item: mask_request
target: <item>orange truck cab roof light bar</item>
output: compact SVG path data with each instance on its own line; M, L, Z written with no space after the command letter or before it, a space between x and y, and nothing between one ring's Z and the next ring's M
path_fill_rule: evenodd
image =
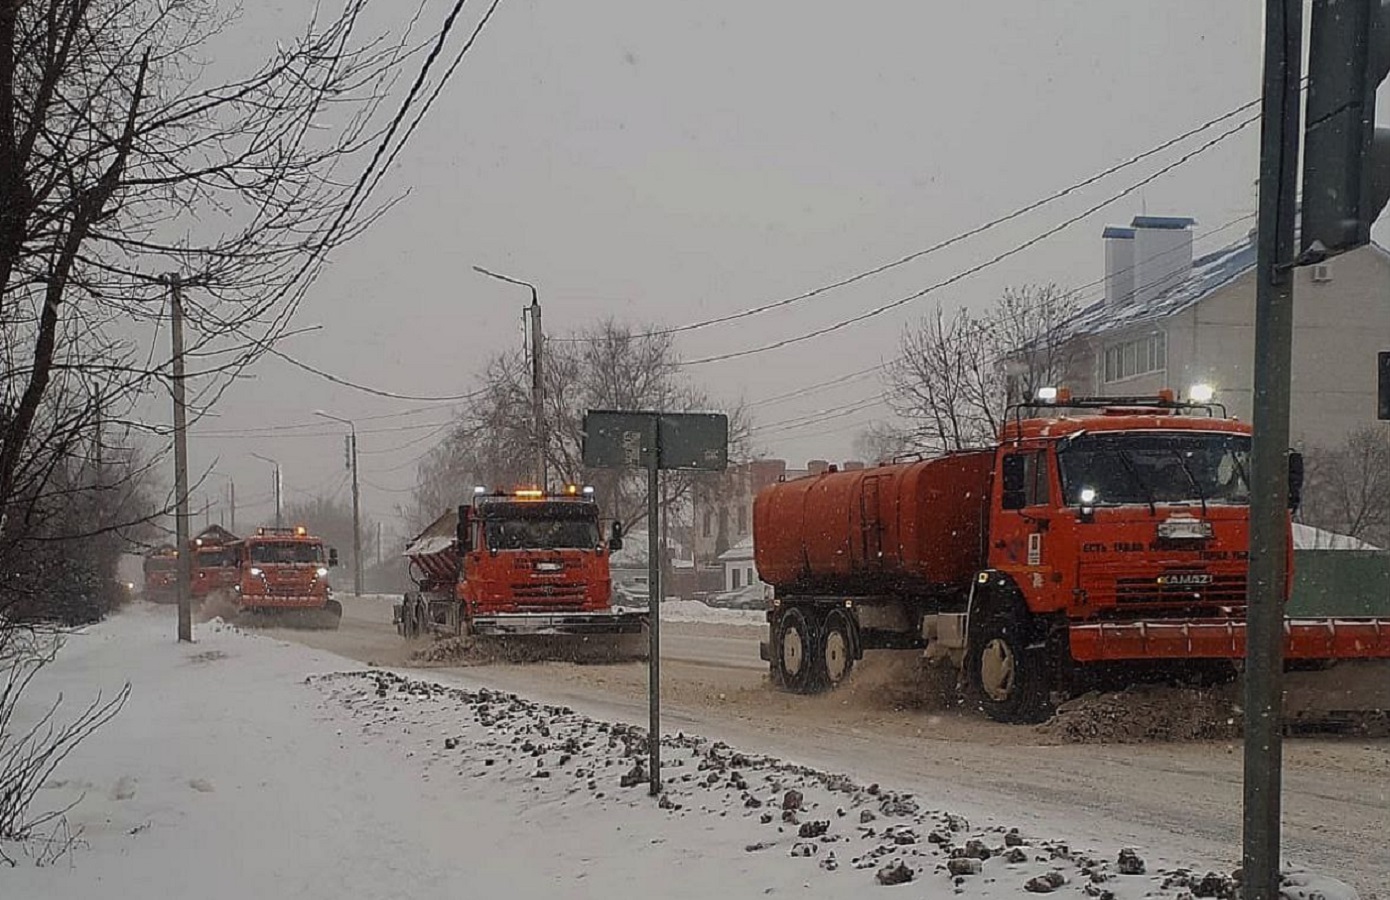
M1224 407L1213 401L1214 391L1208 384L1193 385L1189 393L1190 399L1180 400L1172 388L1163 388L1154 395L1104 396L1075 397L1067 387L1043 387L1038 389L1030 400L1012 405L1016 409L1119 409L1128 407L1170 410L1204 409L1210 412L1219 407L1225 415Z

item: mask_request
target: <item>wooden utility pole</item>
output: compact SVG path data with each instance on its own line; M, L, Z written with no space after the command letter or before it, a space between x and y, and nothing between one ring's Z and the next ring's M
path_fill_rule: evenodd
M172 385L174 424L177 574L178 641L192 642L191 583L192 579L192 563L190 545L189 499L184 344L183 340L182 281L177 272L164 276L170 288L172 360Z

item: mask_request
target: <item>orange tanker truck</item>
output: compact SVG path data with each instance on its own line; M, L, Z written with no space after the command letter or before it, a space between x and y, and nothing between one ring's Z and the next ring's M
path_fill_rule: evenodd
M838 686L867 649L919 649L962 666L966 682L989 717L1008 722L1036 721L1099 673L1164 670L1185 676L1233 673L1244 654L1247 592L1250 428L1216 405L1179 402L1170 391L1155 397L1072 399L1065 391L1047 390L1032 404L1011 409L997 445L934 458L795 479L764 488L754 503L755 564L762 579L773 586L768 641L761 648L776 683L795 692L814 692ZM1333 661L1390 659L1390 619L1288 619L1285 652L1291 666L1324 667ZM1290 490L1295 506L1301 486L1301 458L1291 453Z
M646 654L646 614L613 611L609 553L621 547L621 528L615 523L606 541L601 530L599 510L590 490L569 486L558 496L535 489L488 493L476 488L473 502L443 515L410 543L405 552L417 590L407 594L395 609L396 628L404 637L414 638L430 632L542 647L557 655L593 655L604 658L637 658Z
M336 549L325 549L322 540L311 534L304 525L291 527L260 527L255 533L228 545L235 555L237 568L236 600L243 615L290 625L336 629L342 617L342 606L334 597L329 578L330 569L339 563Z

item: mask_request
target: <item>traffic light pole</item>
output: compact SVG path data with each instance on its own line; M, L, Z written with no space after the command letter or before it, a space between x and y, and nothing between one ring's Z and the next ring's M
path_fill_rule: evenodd
M1266 0L1265 41L1259 195L1251 490L1244 732L1243 900L1279 900L1282 757L1283 622L1288 583L1288 491L1295 237L1295 197L1300 137L1302 0Z

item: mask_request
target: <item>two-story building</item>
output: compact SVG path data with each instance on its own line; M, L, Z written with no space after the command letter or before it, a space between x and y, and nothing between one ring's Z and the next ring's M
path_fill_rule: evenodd
M1127 227L1107 227L1102 234L1105 265L1103 297L1087 306L1064 325L1070 374L1067 385L1078 395L1150 395L1167 386L1184 395L1192 385L1210 384L1232 415L1248 420L1252 410L1253 385L1256 242L1253 232L1232 244L1194 259L1192 219L1139 216ZM1390 349L1390 251L1375 244L1295 272L1295 325L1292 374L1292 439L1300 449L1339 446L1348 434L1377 422L1378 352Z

